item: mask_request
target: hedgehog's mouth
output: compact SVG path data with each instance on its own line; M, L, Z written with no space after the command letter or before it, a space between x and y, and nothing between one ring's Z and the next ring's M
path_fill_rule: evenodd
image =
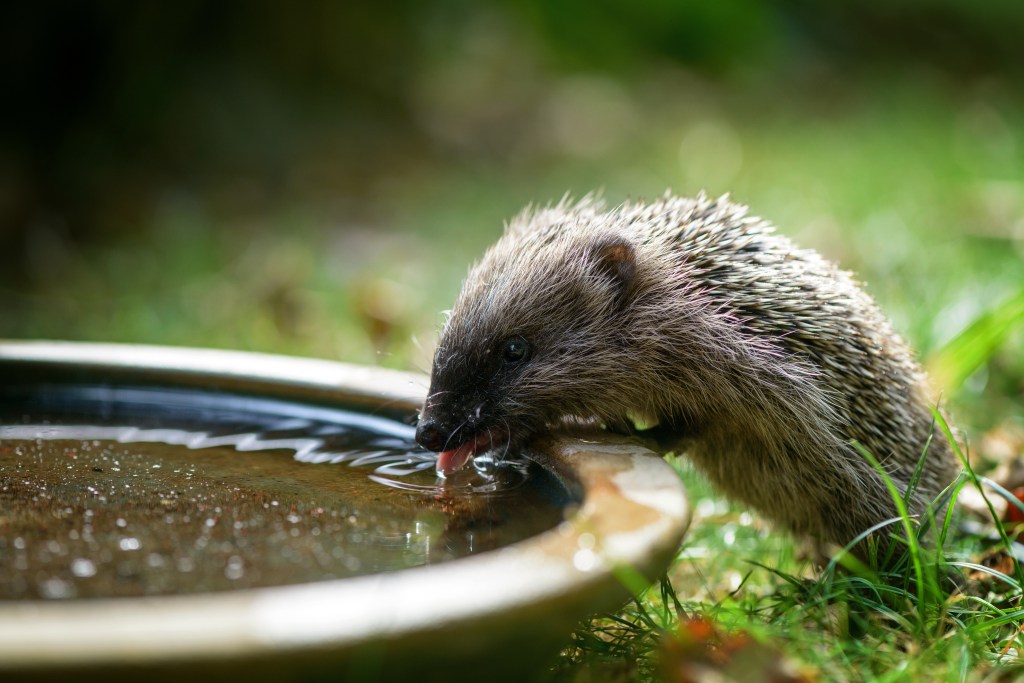
M476 435L454 449L442 451L438 454L436 469L437 474L442 477L450 475L461 469L477 455L484 453L504 443L505 439L505 433L498 434L495 430L487 430Z

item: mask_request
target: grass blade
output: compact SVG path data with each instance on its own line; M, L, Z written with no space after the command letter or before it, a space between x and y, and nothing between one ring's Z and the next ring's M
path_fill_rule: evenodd
M954 393L970 375L983 365L996 351L1016 328L1024 324L1024 288L1016 295L982 314L941 349L931 357L927 365L929 373L936 385L946 393Z

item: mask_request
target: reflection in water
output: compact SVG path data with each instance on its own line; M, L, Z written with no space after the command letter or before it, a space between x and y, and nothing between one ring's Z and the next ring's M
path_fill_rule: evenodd
M415 483L396 478L421 473L433 473L437 454L409 449L415 445L389 437L375 440L373 449L358 448L340 449L326 436L294 436L281 438L273 435L283 432L312 433L317 430L313 423L291 420L287 424L274 426L264 432L245 432L233 434L213 434L209 432L169 428L142 428L131 426L71 425L38 424L0 425L0 439L19 440L92 440L116 442L121 444L154 443L185 447L193 450L220 447L228 447L240 452L292 450L296 461L314 464L347 464L353 467L370 469L369 481L400 489L435 494L446 493L477 494L507 490L525 482L528 471L526 462L515 460L498 463L488 456L478 457L463 476L448 479L438 478L431 484ZM350 434L343 430L330 435L334 437Z
M466 468L467 475L447 483L440 479L427 486L395 478L434 470L437 457L414 444L414 428L391 419L343 409L270 399L177 389L141 387L42 385L10 390L8 396L0 395L0 407L21 407L23 424L32 410L47 412L53 420L78 416L74 428L91 430L89 438L127 443L162 443L196 449L228 447L241 452L279 450L292 451L297 462L340 464L373 469L372 481L397 488L438 493L443 490L470 493L485 493L523 484L526 476L526 464L515 461L497 463L486 457L476 458L475 468ZM0 416L0 438L63 439L60 425L51 424L3 426ZM131 418L130 425L118 424L118 417Z
M161 443L184 446L190 450L212 449L216 447L226 447L242 453L261 451L293 451L296 462L335 465L342 463L371 470L370 480L384 485L427 494L481 494L494 493L520 485L525 481L528 469L525 462L515 460L499 463L486 456L478 457L462 476L445 479L438 477L430 484L416 483L398 478L421 472L434 472L435 454L408 450L408 443L395 441L395 445L372 450L356 449L341 451L327 447L328 439L321 437L268 438L266 434L252 432L213 435L209 433L167 428L149 429L121 426L39 424L35 425L0 425L0 439L111 441L119 443ZM289 423L289 431L309 431L312 426ZM380 439L375 445L383 445Z
M568 495L555 481L523 462L495 463L484 458L452 479L440 480L434 474L435 456L415 447L412 428L399 422L340 409L228 395L166 389L78 386L0 388L0 599L96 597L182 593L305 582L386 571L447 560L503 546L552 527L560 521Z

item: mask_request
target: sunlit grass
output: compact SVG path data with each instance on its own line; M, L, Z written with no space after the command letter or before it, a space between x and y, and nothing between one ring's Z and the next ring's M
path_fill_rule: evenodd
M753 532L747 519L745 533L736 534L737 513L708 506L708 517L698 522L668 578L616 615L601 618L580 629L558 672L559 680L700 680L701 673L717 680L827 681L990 681L998 668L1009 681L1021 665L1024 584L1019 564L1013 563L1011 573L965 560L983 540L956 532L952 506L964 485L984 485L955 443L966 472L938 498L935 510L945 514L918 519L911 517L897 488L891 490L901 514L886 528L903 550L903 558L874 571L857 562L844 562L842 553L818 570L796 553L779 552L779 540L773 533ZM1012 558L1014 542L998 521L992 529L1000 535L997 552ZM689 488L699 496L707 495L706 484L689 472ZM752 660L758 672L774 671L774 678L746 678ZM702 589L692 590L693 576L699 576ZM940 423L949 438L953 437L945 422Z
M1024 323L1024 287L1016 295L994 306L973 322L941 350L930 358L929 370L935 384L950 393L954 392L974 373L984 366L988 361Z

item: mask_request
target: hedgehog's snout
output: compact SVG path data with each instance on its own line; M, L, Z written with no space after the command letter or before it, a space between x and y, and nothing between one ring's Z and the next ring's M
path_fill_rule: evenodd
M415 435L416 442L423 447L434 452L438 452L471 438L479 432L482 419L481 411L482 407L478 405L462 414L461 418L454 421L441 419L445 417L443 410L440 416L436 416L436 406L425 407L420 416Z
M441 451L445 444L446 438L444 431L435 419L428 418L426 419L421 419L416 430L415 439L417 443L428 450L436 452Z

